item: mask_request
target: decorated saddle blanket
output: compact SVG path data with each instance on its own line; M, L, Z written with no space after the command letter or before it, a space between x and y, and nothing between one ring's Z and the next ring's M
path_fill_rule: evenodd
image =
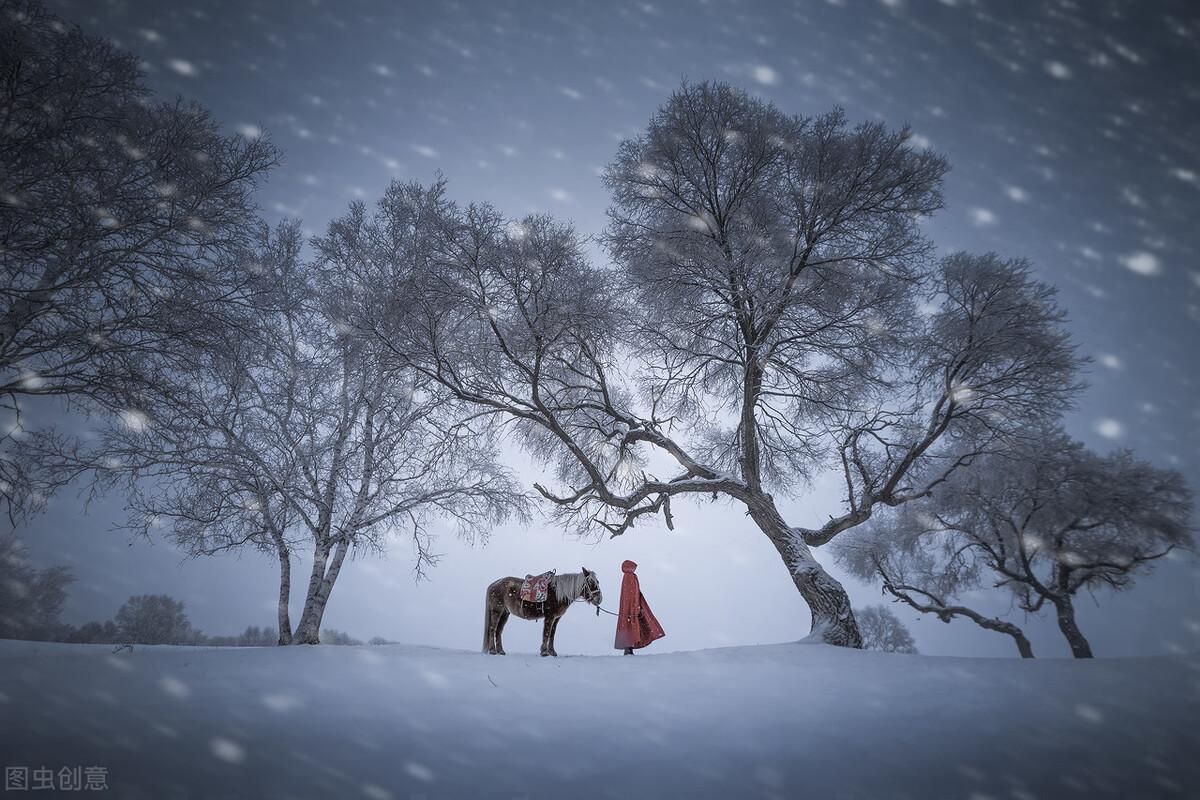
M550 580L556 572L552 570L539 575L527 575L521 585L519 592L519 597L522 601L534 603L542 603L547 602Z

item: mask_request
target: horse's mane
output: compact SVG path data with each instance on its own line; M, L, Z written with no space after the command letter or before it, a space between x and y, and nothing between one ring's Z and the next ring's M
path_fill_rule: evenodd
M581 594L585 579L584 573L565 573L552 576L551 581L557 597L561 600L573 601Z

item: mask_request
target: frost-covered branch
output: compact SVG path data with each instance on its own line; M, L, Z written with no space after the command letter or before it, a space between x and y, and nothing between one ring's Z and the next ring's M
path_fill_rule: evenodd
M1179 473L1154 468L1123 451L1107 455L1094 454L1053 426L1035 429L950 476L933 496L893 513L834 546L840 562L861 578L882 578L884 590L916 608L944 619L957 614L1015 637L1007 622L981 617L953 600L970 589L995 588L1007 594L1028 615L1053 607L1060 629L1077 657L1091 656L1090 646L1076 624L1072 598L1082 589L1126 589L1157 560L1192 543L1191 495Z
M162 103L149 96L134 56L57 19L34 3L18 4L0 16L3 44L0 48L0 106L3 110L4 143L0 150L0 171L4 186L0 207L0 400L11 424L31 398L62 397L84 412L120 413L154 375L147 362L186 364L190 347L211 342L214 330L245 323L255 279L240 257L258 229L252 191L278 156L266 139L226 136L204 108L180 101ZM12 513L32 509L64 480L20 451L22 440L7 439L0 447L0 498Z

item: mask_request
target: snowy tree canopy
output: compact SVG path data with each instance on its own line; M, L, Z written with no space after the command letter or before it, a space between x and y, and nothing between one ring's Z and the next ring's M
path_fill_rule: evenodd
M556 467L564 490L536 486L564 522L621 535L643 517L661 516L670 527L673 497L723 495L743 504L778 551L830 641L856 644L858 636L845 592L808 551L871 518L876 508L909 503L1023 427L1061 412L1075 389L1076 354L1051 288L1033 278L1024 262L958 253L935 263L915 220L937 209L943 159L910 149L906 136L873 124L849 130L838 112L813 120L786 117L772 105L723 84L684 85L668 99L641 138L624 142L605 178L615 198L607 240L616 266L593 265L574 229L543 214L511 220L489 205L461 206L445 198L445 184L394 183L372 210L356 202L318 247L351 283L340 296L358 298L346 321L364 337L385 348L398 368L415 370L474 412L517 430L528 449ZM800 488L814 472L828 468L844 476L846 512L811 531L785 523L769 490ZM927 315L914 311L922 298L934 309Z
M148 356L160 359L187 342L205 341L219 319L239 315L238 293L249 277L236 258L254 228L254 188L279 156L268 140L225 135L202 107L185 101L161 102L149 96L134 56L51 16L32 2L6 4L0 34L0 104L4 108L5 146L0 149L0 269L5 277L0 297L0 400L9 419L0 456L0 498L16 513L38 504L60 476L35 471L17 454L22 411L36 396L62 396L116 413L152 378L142 362Z

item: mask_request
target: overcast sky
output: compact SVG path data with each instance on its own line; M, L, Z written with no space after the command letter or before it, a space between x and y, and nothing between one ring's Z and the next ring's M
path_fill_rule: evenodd
M811 1L803 2L420 2L53 2L49 9L136 52L159 95L195 98L241 135L267 134L286 154L260 195L267 217L297 216L315 233L355 199L374 200L392 178L430 180L440 169L455 200L489 200L511 216L542 210L571 219L584 234L602 232L607 196L597 175L622 138L635 135L681 79L730 81L774 102L786 112L811 115L842 105L851 118L912 125L917 142L948 155L947 206L927 228L939 247L1029 257L1043 278L1057 285L1074 334L1093 361L1087 376L1090 387L1069 419L1069 431L1097 448L1131 447L1142 457L1195 478L1200 461L1198 213L1200 209L1200 16L1194 3L1074 3ZM623 559L639 561L643 590L669 635L651 651L794 640L808 632L808 613L773 548L738 509L721 503L678 502L676 532L648 523L615 540L578 542L544 520L498 529L484 548L441 537L443 560L427 582L413 582L410 546L399 539L386 559L363 558L346 565L330 603L325 624L359 636L473 649L481 643L484 587L495 577L547 570L597 569L613 607ZM130 593L167 592L185 601L194 624L214 635L272 622L276 578L270 561L255 555L185 562L166 542L131 541L109 529L122 515L119 495L85 505L70 491L21 530L38 564L69 563L78 575L64 616L72 623L109 618ZM1175 559L1125 595L1080 601L1081 624L1099 656L1200 649L1200 575L1193 560ZM945 626L897 607L924 653L1012 655L1011 640L960 620ZM614 625L579 605L559 628L559 653L610 653ZM837 509L836 484L821 481L786 507L791 522L813 526ZM541 626L516 620L506 630L508 650L535 650ZM1029 625L1040 655L1067 655L1062 639L1046 621ZM846 580L856 605L880 602L878 588ZM294 570L296 619L306 572ZM517 465L531 481L539 471L522 456Z

